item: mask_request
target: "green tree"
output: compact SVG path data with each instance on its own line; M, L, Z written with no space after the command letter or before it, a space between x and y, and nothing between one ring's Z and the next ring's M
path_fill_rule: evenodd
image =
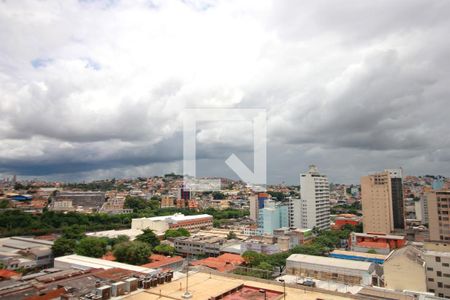
M127 242L121 243L115 246L113 253L117 261L135 265L141 265L149 262L149 257L151 254L151 250L150 246L146 243L138 241L134 241L132 242Z
M251 251L245 251L242 255L242 256L247 264L250 266L255 267L257 266L263 261L267 258L267 256L263 254L253 251L249 250Z
M107 242L106 240L102 238L92 237L86 237L82 239L81 239L79 243L77 244L75 248L75 252L79 255L94 257L98 258L104 256L107 250Z
M0 200L0 209L8 208L9 206L9 201L7 200Z
M153 249L154 252L162 254L167 255L173 256L175 252L175 248L169 245L165 244L162 244L155 246Z
M237 237L236 233L232 231L230 231L227 235L227 239L229 240L234 239L238 238Z
M125 235L118 235L117 237L109 239L108 244L112 247L113 247L118 244L129 241L129 236Z
M71 239L68 239L64 237L61 237L56 240L55 241L52 246L52 250L55 257L73 254L76 245L76 241Z
M168 229L165 233L164 235L165 239L178 237L182 236L186 236L186 237L190 236L190 235L189 231L184 228L179 228L177 229Z
M160 242L158 238L154 232L152 230L148 229L144 229L142 234L138 235L136 238L137 241L143 242L149 244L152 248L160 244Z
M367 253L372 254L377 254L376 250L373 249L369 249L367 252Z
M85 237L85 228L82 227L78 225L74 225L67 227L63 228L63 234L62 236L67 239L75 240L79 240Z

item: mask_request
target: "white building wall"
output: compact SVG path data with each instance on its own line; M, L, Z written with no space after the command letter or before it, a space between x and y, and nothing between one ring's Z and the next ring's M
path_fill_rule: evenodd
M316 227L320 229L329 229L330 225L330 202L329 183L326 176L320 174L315 166L311 165L308 173L300 175L301 198L303 201L301 208L302 212L301 217L302 228L311 228Z

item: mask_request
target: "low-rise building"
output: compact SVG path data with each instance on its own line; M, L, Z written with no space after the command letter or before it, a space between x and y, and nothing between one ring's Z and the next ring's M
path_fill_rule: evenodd
M348 260L326 257L315 256L300 254L293 254L286 260L286 273L290 275L294 275L302 277L309 277L321 280L327 280L339 282L351 285L356 285L369 286L374 283L378 284L380 275L382 275L377 272L375 263Z
M51 241L43 240L26 237L11 237L0 239L0 261L6 269L15 270L20 268L29 269L37 267L44 267L52 265L53 261L53 256L51 248L54 243Z
M164 216L145 218L136 218L132 220L131 228L143 230L144 229L150 229L156 232L164 232L169 229L173 229L184 228L190 231L196 231L207 228L211 228L213 224L213 217L207 214L191 215L186 216L182 214L178 213L170 216Z
M435 294L436 296L446 298L450 298L450 244L441 242L429 242L424 244L424 249L425 251L423 257L425 261L426 265L426 279L427 291Z
M364 252L371 250L373 250L377 253L382 254L389 254L392 250L397 249L402 247L406 245L406 240L404 236L392 235L385 234L381 233L361 233L351 232L349 239L349 247L351 251Z
M174 239L174 245L176 252L181 254L188 255L195 255L218 256L221 252L221 248L228 243L232 243L232 240L229 241L221 237L213 236L196 235L189 237L178 237Z

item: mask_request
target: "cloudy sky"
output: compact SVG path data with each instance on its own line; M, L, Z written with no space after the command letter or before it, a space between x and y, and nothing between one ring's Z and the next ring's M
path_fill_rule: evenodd
M446 0L376 0L303 1L291 0L176 0L34 1L0 0L0 177L15 174L23 178L40 178L64 180L87 180L100 178L148 176L182 171L183 119L185 108L257 108L267 110L267 175L269 183L298 183L298 175L313 163L334 182L358 182L361 175L391 167L403 167L406 174L450 174L450 2ZM245 122L206 122L198 125L197 163L198 175L236 177L224 162L233 152L252 168L252 123Z

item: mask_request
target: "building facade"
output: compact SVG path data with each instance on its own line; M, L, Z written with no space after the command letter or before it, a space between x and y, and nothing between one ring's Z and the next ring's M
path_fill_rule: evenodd
M370 286L374 281L378 282L378 276L375 271L375 264L373 263L361 261L354 261L342 259L315 256L300 254L293 254L286 260L286 274L299 276L302 277L311 277L319 280L340 282L351 285L357 285Z
M384 172L362 177L361 180L361 194L362 210L364 218L363 223L364 232L371 233L379 233L390 234L394 229L394 224L391 181L390 175L388 171Z
M449 218L450 204L450 190L441 190L439 191L431 191L426 194L426 200L428 208L429 232L429 239L432 241L450 241L450 222Z
M405 227L404 211L403 188L403 180L402 169L387 169L384 171L389 173L391 182L391 194L393 214L393 221L395 229L404 229Z
M193 215L186 216L180 213L169 216L165 216L145 218L138 218L132 219L131 229L137 230L150 229L158 233L162 233L169 229L173 229L184 228L190 231L194 231L202 229L211 228L213 224L213 217L207 214Z
M439 242L430 242L424 244L424 248L425 252L423 257L426 265L427 291L434 294L439 297L446 298L450 298L450 244Z
M308 173L300 175L301 203L300 228L309 228L311 229L315 227L319 229L330 229L330 199L329 184L327 176L320 174L315 165L310 165Z

